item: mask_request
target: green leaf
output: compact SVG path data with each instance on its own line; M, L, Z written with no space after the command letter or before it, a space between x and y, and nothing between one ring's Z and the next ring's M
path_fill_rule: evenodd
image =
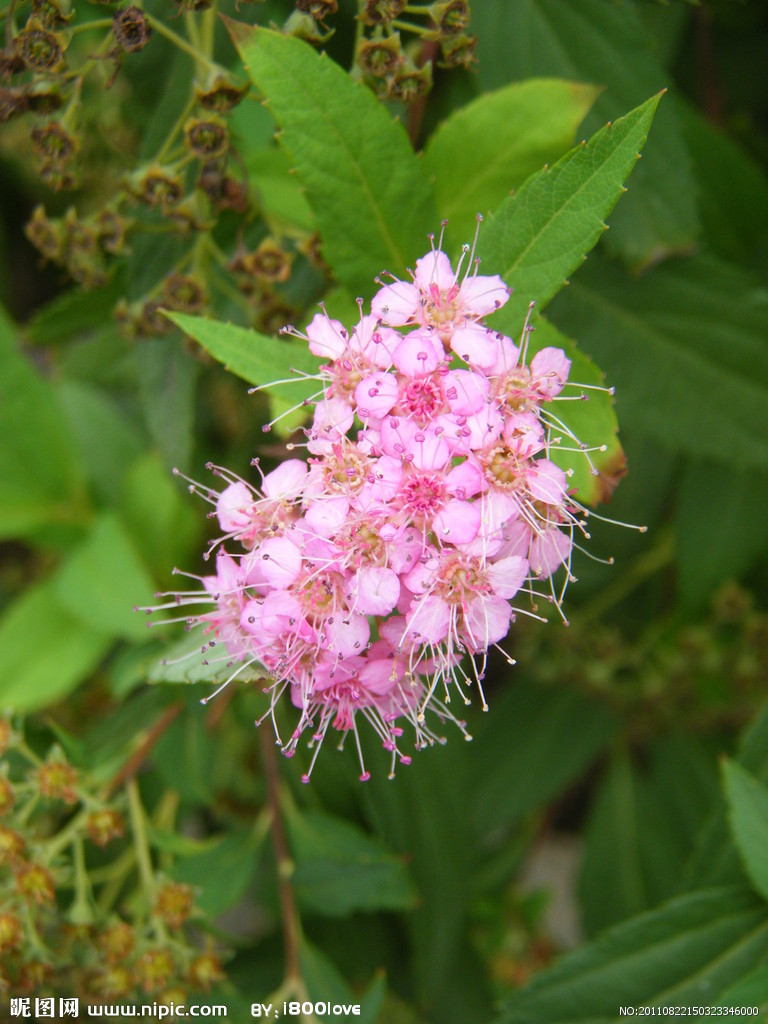
M152 604L154 589L153 582L123 526L113 513L104 513L95 523L89 535L56 574L55 592L60 603L90 629L110 637L123 637L129 639L146 639L146 620L132 610L138 604Z
M486 215L531 174L558 159L572 146L576 130L601 90L586 85L555 79L533 79L487 93L457 110L439 125L429 140L424 153L425 166L434 179L435 201L441 218L447 218L449 237L461 243L473 238L477 213Z
M66 380L58 383L57 392L79 450L93 493L103 502L113 502L122 489L125 475L130 465L142 451L141 434L126 418L115 403L101 389L79 382Z
M77 451L52 384L37 372L17 347L14 326L0 307L0 359L3 363L0 378L0 434L3 439L0 445L0 537L26 537L43 526L65 523L75 524L86 518L89 512L82 488L82 470L77 455Z
M743 274L710 257L698 256L663 265L637 279L623 273L596 254L569 288L559 296L549 313L554 321L566 323L606 372L610 383L616 386L619 418L629 432L648 437L666 448L725 462L734 468L768 468L768 362L765 358L765 321L768 310L768 292Z
M633 167L645 142L661 93L618 120L605 126L588 141L566 155L551 168L547 168L530 177L518 192L502 203L483 232L481 249L484 265L500 274L513 290L511 298L493 318L491 326L517 336L532 300L540 310L566 282L568 275L578 268L605 229L604 219L614 207L624 189L623 184Z
M350 823L321 812L295 813L287 818L288 832L296 866L292 881L298 899L305 909L329 916L345 916L355 911L400 910L410 908L415 900L415 889L402 860L390 852L378 841Z
M562 334L548 321L539 318L530 339L529 352L531 356L544 347L550 346L563 349L572 363L569 379L563 394L567 399L583 395L585 400L554 403L552 410L573 435L571 439L556 426L552 436L561 436L563 449L575 448L574 438L591 449L605 447L605 451L591 450L588 458L582 452L561 450L555 444L549 453L552 461L570 473L569 484L582 504L593 506L602 501L608 501L616 485L626 471L626 460L618 435L618 425L612 396L605 387L605 375L595 364L573 341Z
M64 609L57 599L54 580L49 580L32 588L6 608L0 620L0 663L3 669L0 684L0 707L24 713L44 707L62 699L79 685L99 663L112 642L103 632L91 629Z
M208 915L219 915L237 905L246 893L254 877L258 864L258 857L263 837L250 830L230 833L201 853L186 856L175 863L169 873L175 881L188 884L197 889L196 904Z
M282 131L279 139L291 156L320 229L324 255L340 283L356 295L370 296L375 286L373 278L385 268L399 276L427 244L427 235L437 224L429 183L423 168L412 149L402 124L394 120L365 85L356 82L337 64L300 39L229 21L228 26L251 78L264 96Z
M208 638L200 629L189 636L185 636L169 647L160 660L156 660L149 672L147 680L151 683L185 683L190 684L208 682L219 685L232 675L241 663L227 656L226 651L221 646L211 649L208 643ZM238 681L252 681L264 678L265 672L258 663L244 668L236 677Z
M115 304L123 294L123 282L116 276L107 285L88 291L70 289L54 299L38 310L24 326L24 333L35 345L49 345L61 342L69 342L75 337L101 328L112 317Z
M299 952L302 978L307 988L311 1001L351 1006L360 1003L360 1015L355 1015L354 1020L366 1024L377 1024L386 992L385 980L380 976L373 981L362 997L355 996L349 986L336 967L323 953L304 938L301 943ZM333 1015L336 1020L342 1020L341 1015Z
M601 704L587 700L573 692L542 688L518 681L501 700L496 702L474 750L477 777L483 781L472 796L471 818L478 835L484 836L515 824L525 814L537 810L581 776L607 743L614 729L614 721Z
M620 1006L656 1005L661 1006L689 1006L714 1005L730 988L750 974L768 954L768 910L751 892L737 887L723 887L691 893L606 932L600 939L566 956L553 967L538 974L530 984L514 995L496 1024L559 1024L566 1021L600 1024L618 1021Z
M768 538L765 531L765 510L768 505L768 474L701 460L692 460L682 469L676 511L676 544L679 594L686 608L699 613L703 610L717 587L727 581L741 578L768 548ZM718 537L718 544L711 544L711 537ZM706 507L706 517L700 513Z
M756 1006L763 1011L768 1009L768 965L763 965L737 983L718 999L718 1005L733 1007L737 1009Z
M723 779L726 798L728 803L731 828L734 839L746 871L757 892L768 900L768 788L745 769L730 759L723 759Z
M136 349L135 355L139 376L139 394L148 430L169 467L188 468L192 449L196 390L201 363L184 350L176 338L144 339Z
M479 78L484 88L495 88L515 78L549 75L605 87L583 127L590 133L670 83L670 73L659 64L639 10L645 4L609 3L599 0L524 0L510 5L506 0L487 0L473 8L472 30L478 34ZM655 123L652 139L633 177L632 188L613 215L605 244L636 270L650 265L669 255L688 252L695 243L699 229L695 186L687 150L673 104L664 103Z
M259 209L275 231L290 226L310 233L316 229L315 217L309 205L302 185L291 172L292 168L291 158L285 151L272 144L249 150L245 159L248 175L249 187L257 192Z
M319 390L318 380L307 380L293 373L308 375L316 375L321 361L311 353L304 342L275 339L241 327L186 314L168 313L170 319L200 344L229 370L253 385L273 384L267 393L290 401L294 404L310 397ZM272 384L275 380L282 381L291 377L287 382Z

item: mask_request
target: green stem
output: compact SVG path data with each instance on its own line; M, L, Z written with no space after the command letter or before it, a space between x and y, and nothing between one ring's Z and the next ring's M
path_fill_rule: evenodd
M141 801L137 781L133 778L126 783L126 789L135 853L142 885L150 900L154 895L156 885L147 835L145 814Z
M193 47L190 43L167 26L161 21L150 14L146 14L147 21L153 29L170 41L171 43L198 63L215 72L219 70L218 66L215 63Z
M64 829L60 832L48 843L45 851L48 863L52 862L58 852L66 846L74 839L78 832L85 823L89 813L88 809L83 809L74 817Z
M195 106L196 98L193 91L191 95L169 133L161 147L153 159L154 163L161 164L166 158L184 124Z
M581 610L579 617L581 623L597 619L608 610L619 603L639 586L671 563L674 556L674 536L670 529L660 535L657 544L641 556L613 583L605 588Z
M69 35L73 36L89 30L101 30L105 28L111 28L113 23L112 19L103 18L105 19L96 19L92 21L79 24L69 29Z

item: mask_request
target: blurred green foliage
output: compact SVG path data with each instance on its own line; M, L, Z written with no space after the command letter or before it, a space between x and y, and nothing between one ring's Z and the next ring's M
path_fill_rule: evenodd
M0 955L13 994L47 989L23 964L49 959L60 990L93 994L94 930L76 953L61 926L71 914L81 854L102 909L130 921L144 943L163 944L141 864L194 892L197 909L186 962L213 948L227 976L210 993L237 1020L275 991L360 1003L371 1024L615 1020L620 1004L763 1005L768 1001L768 925L764 855L768 776L766 556L768 337L768 110L761 72L768 61L768 14L760 3L653 4L647 0L476 0L470 16L477 63L456 68L471 52L431 37L423 13L411 19L426 35L355 20L352 0L310 25L288 1L221 9L240 23L290 25L329 52L318 59L295 38L233 29L241 50L255 47L250 89L230 111L200 98L217 79L246 89L246 69L214 7L147 3L148 45L115 53L117 7L5 4L0 113L0 293L11 314L0 321L0 603L0 706L25 718L25 755L10 745L3 778L21 789L33 760L66 755L91 799L134 816L114 868L93 848L68 803L25 811L31 790L2 819L39 855L67 829L73 845L53 849L53 901L44 900L43 955L28 924ZM469 708L471 745L454 736L387 782L384 755L363 787L342 754L321 758L310 788L298 785L303 764L281 764L278 792L290 864L268 843L275 771L252 727L267 705L256 683L200 708L201 689L145 683L195 674L157 666L178 636L169 626L150 631L131 609L171 586L174 566L204 573L205 512L168 472L173 465L196 476L208 460L244 473L253 455L279 460L301 415L266 436L261 425L303 394L251 395L219 362L254 384L298 361L276 328L308 319L324 296L333 315L351 316L382 268L401 273L445 215L454 248L471 232L474 214L502 211L479 235L485 269L506 256L516 293L507 328L516 330L531 298L550 302L540 334L578 339L582 364L617 387L616 407L629 474L590 520L594 551L615 567L579 557L568 597L570 626L519 622L508 643L518 667L497 659L487 677L490 714ZM522 879L554 841L574 840L581 945L562 957L545 893L529 891ZM301 982L284 987L284 880L291 869ZM585 218L558 232L546 212L570 180L586 191ZM610 213L645 135L626 114L667 88L627 193ZM399 64L375 78L355 58L366 39L397 50ZM8 853L0 879L0 912L22 916L18 865ZM588 191L596 147L606 162L615 134L621 166ZM196 318L204 311L261 332L258 351L248 351L248 338ZM589 499L608 498L622 468L617 442L597 490ZM645 536L601 522L598 515L649 526ZM32 32L48 57L18 57ZM69 157L62 134L52 152L52 123L76 139ZM193 343L158 311L171 307ZM353 183L340 203L334 174ZM610 407L599 436L613 436ZM168 976L166 993L190 980Z

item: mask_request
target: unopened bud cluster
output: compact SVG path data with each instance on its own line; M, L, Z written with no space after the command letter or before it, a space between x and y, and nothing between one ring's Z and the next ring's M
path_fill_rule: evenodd
M567 385L571 362L560 348L544 348L530 356L528 321L520 344L486 326L483 318L505 304L510 292L501 277L479 275L470 255L466 273L454 272L447 255L437 247L417 261L412 281L392 280L375 294L370 309L351 330L320 312L302 334L289 327L322 360L312 423L306 432L309 460L289 459L264 477L258 489L217 467L211 467L227 484L221 492L204 489L224 534L216 543L237 541L239 554L218 547L216 575L203 578L205 593L178 594L168 606L211 602L213 609L187 619L188 625L202 624L210 640L203 648L207 662L234 665L227 682L250 669L269 672L272 721L276 703L285 693L298 710L298 723L282 746L290 757L305 734L316 754L328 732L353 733L366 779L359 728L364 718L391 755L391 767L411 759L402 747L404 726L412 728L417 749L440 739L434 728L447 719L465 729L446 706L456 692L464 703L476 687L485 706L482 684L488 651L503 640L517 614L535 614L537 598L559 607L568 581L574 533L584 531L585 510L568 489L567 475L550 457L552 447L569 433L551 409ZM573 449L589 461L586 446L569 436Z

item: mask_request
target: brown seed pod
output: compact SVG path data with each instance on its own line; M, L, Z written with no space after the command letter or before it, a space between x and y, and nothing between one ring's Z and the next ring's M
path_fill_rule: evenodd
M126 960L132 953L136 944L136 934L134 928L125 922L117 921L106 928L98 935L97 942L98 947L109 964L116 964Z
M6 80L10 80L14 74L24 70L25 66L24 62L15 45L15 40L13 45L7 49L0 51L0 78Z
M41 795L52 800L60 800L68 804L76 803L78 799L77 790L78 773L74 767L57 756L41 765L36 774L37 785ZM85 248L89 253L95 247L92 239L79 223L73 211L68 211L65 221L66 243L68 248L73 247L73 238L76 246L80 243L79 234L85 235Z
M161 918L168 927L175 930L180 929L191 914L194 907L194 895L190 886L180 883L167 883L160 888L157 894L154 907L154 913Z
M160 168L149 168L140 178L136 187L129 186L130 191L139 199L151 207L160 207L165 209L176 204L183 198L184 190L180 178L167 172Z
M34 113L45 115L53 113L60 109L64 103L64 99L59 91L57 84L38 80L26 88L26 97L29 110Z
M219 156L227 151L229 144L229 137L226 123L214 116L206 119L193 118L187 122L184 129L186 145L195 156L204 160Z
M475 53L478 41L476 36L462 34L457 37L440 41L442 58L439 62L440 66L449 68L456 67L470 68L477 60Z
M130 53L141 51L147 44L152 34L152 30L143 11L133 5L116 12L113 18L112 31L117 44L124 51Z
M78 188L79 182L77 175L70 170L64 169L60 165L51 163L44 163L40 169L40 176L47 186L56 191L71 191Z
M99 213L97 219L98 241L106 252L117 255L125 251L126 236L131 224L129 220L108 209L102 209Z
M60 70L65 66L64 49L59 36L45 29L39 18L31 16L25 27L17 36L15 42L19 54L24 64L28 69L39 72L55 72Z
M19 947L23 940L23 932L21 922L17 916L11 912L0 913L0 953L4 953L9 952Z
M120 838L124 833L124 820L121 813L113 809L106 808L92 812L88 817L86 824L89 837L94 844L100 847L104 847L115 838Z
M421 68L409 68L395 74L389 86L389 93L390 97L405 103L412 102L428 93L432 85L432 69L430 63Z
M207 991L214 985L224 980L225 976L220 959L214 954L206 951L193 959L188 970L188 981L195 988Z
M400 16L406 5L406 0L366 0L360 19L367 25L380 25L387 24Z
M15 871L17 889L21 896L29 902L41 905L45 903L53 903L55 898L55 886L53 877L49 870L40 864L33 863L22 866Z
M379 77L394 73L400 66L404 59L404 55L398 32L387 37L379 39L362 39L358 48L357 61L362 70L367 74Z
M156 948L145 952L137 961L136 970L137 980L142 989L148 993L155 992L164 988L175 972L175 967L172 954L168 949Z
M38 154L50 167L61 168L67 165L74 157L77 151L78 145L77 139L58 121L51 121L34 126L31 132L31 138L35 149Z
M25 89L19 88L10 88L0 87L0 124L24 113L29 109L29 100Z
M65 27L74 17L74 13L71 9L71 5L65 0L32 0L32 10L46 28L53 29Z
M143 305L140 317L135 321L133 326L139 336L146 337L158 336L168 334L174 329L174 325L162 314L163 303L156 301L148 301Z

